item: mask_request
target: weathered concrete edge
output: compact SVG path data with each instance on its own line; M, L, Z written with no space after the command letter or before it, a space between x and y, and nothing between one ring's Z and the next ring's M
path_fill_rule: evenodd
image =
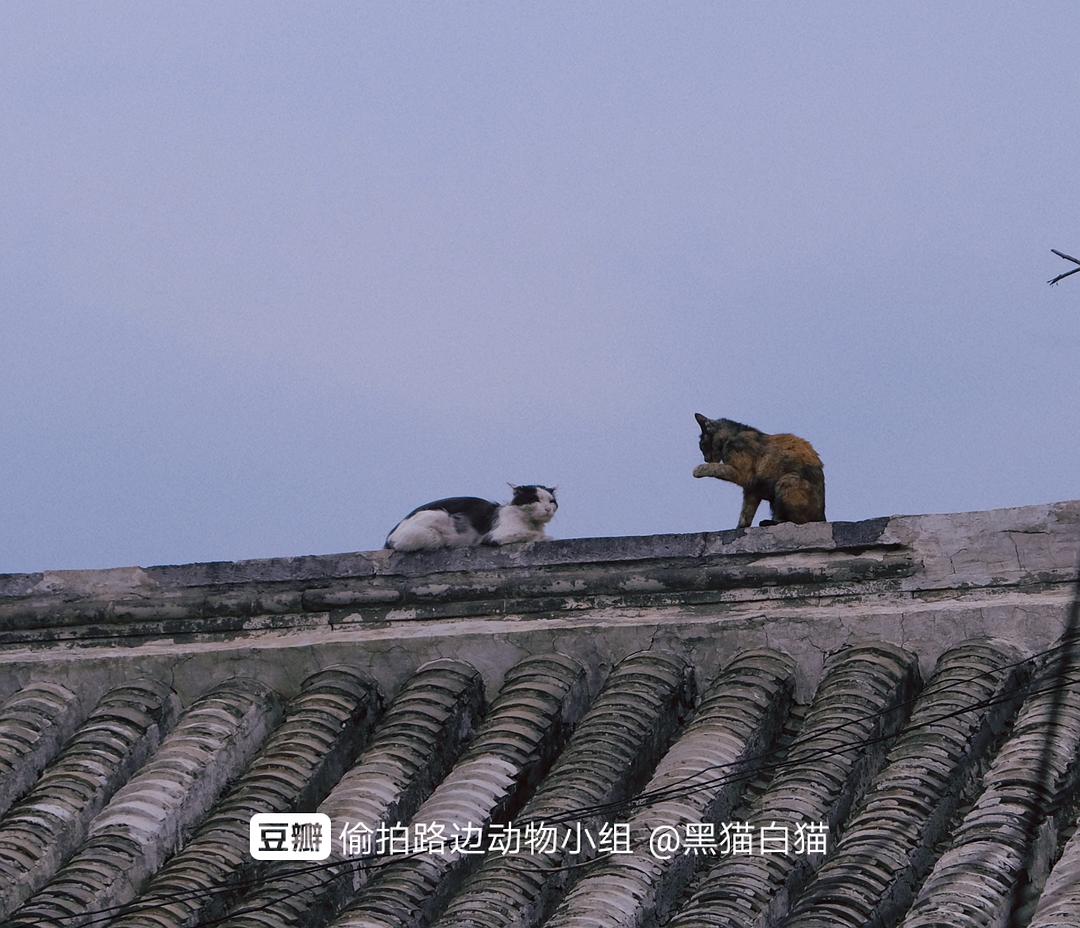
M519 611L518 603L533 600L526 611L586 607L619 598L625 605L656 606L656 599L708 598L735 590L749 598L844 594L885 581L897 592L1064 582L1072 574L1080 547L1080 500L1046 505L947 515L902 516L851 523L823 523L715 533L570 540L500 549L468 549L412 555L377 552L164 567L57 572L0 576L0 633L21 629L81 628L90 638L107 627L143 628L152 635L189 632L230 633L274 624L274 617L328 612L333 622L355 618L383 622ZM221 616L238 616L256 622L221 622Z
M496 548L480 547L402 554L384 550L177 565L137 566L86 570L62 570L0 575L0 603L43 594L66 598L214 586L272 583L300 583L330 579L357 579L391 575L413 577L444 573L674 558L695 558L707 553L761 554L812 546L827 548L872 546L884 543L882 537L891 518L885 517L856 522L819 523L803 526L782 526L700 533L578 538Z

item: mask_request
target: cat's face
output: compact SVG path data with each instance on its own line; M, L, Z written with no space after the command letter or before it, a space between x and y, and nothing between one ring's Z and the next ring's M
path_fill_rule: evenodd
M695 417L700 427L701 431L699 442L699 447L706 462L715 463L722 463L722 448L727 436L722 426L723 420L713 420L696 412Z
M548 487L540 485L524 485L520 486L512 485L514 493L511 504L522 509L531 520L541 524L549 522L554 516L558 506L555 496L556 487Z

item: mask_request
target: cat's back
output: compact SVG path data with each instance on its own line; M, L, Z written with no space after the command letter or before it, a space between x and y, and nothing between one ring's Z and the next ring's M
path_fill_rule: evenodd
M765 443L767 457L773 458L777 466L784 470L792 470L806 467L823 469L822 461L810 442L798 436L788 433L779 433L767 436Z
M460 514L472 517L492 517L499 504L477 497L463 496L440 499L418 506L404 518L409 518L421 512L438 510L453 514Z

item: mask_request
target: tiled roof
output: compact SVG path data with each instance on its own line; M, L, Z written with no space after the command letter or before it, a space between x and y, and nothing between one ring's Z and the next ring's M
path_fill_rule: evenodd
M306 680L297 696L288 704L283 720L223 800L216 805L181 851L154 875L145 888L145 894L172 898L162 907L116 918L113 928L180 925L221 915L228 906L228 897L213 894L214 887L251 876L255 869L247 847L250 817L259 813L309 808L346 772L359 747L366 741L382 704L380 695L372 683L348 668L337 667L323 670Z
M1013 645L979 638L948 650L922 686L914 655L886 643L862 642L834 653L786 751L775 748L793 708L794 666L787 656L765 648L739 652L694 700L694 676L684 660L663 651L640 652L623 659L594 694L585 667L560 654L530 656L515 664L488 709L481 711L479 675L463 662L443 661L418 668L383 712L375 684L348 668L329 668L310 677L288 704L256 681L240 678L212 688L173 721L175 698L161 682L136 681L108 693L0 824L0 865L4 868L10 926L84 925L260 928L322 925L411 928L618 926L914 925L985 925L1000 917L1022 866L1021 828L1030 814L1062 835L1079 792L1075 768L1080 742L1080 689L1072 650L1066 650L1071 683L1059 690L1056 660L1025 661ZM566 828L578 814L588 830L610 820L629 824L629 852L592 860L556 849L534 854L418 855L363 869L336 852L326 866L258 865L247 856L247 819L256 812L315 808L330 815L336 831L347 823L457 825L552 821ZM647 842L653 829L697 823L729 824L738 813L753 827L824 822L829 826L829 854L653 855ZM1059 857L1044 834L1049 894L1034 924L1076 924L1049 918L1054 910L1080 916L1064 899L1075 892L1076 841ZM1052 725L1051 790L1040 787L1037 762ZM12 771L33 763L23 742L2 755ZM1050 701L1063 692L1065 712L1049 718ZM766 784L744 803L755 774ZM65 782L82 790L61 796Z
M27 790L44 768L50 758L70 736L79 722L80 708L77 696L63 686L44 681L39 681L28 685L19 691L0 708L0 815L6 812L18 796Z
M1060 638L1074 601L1080 502L1025 509L685 536L555 542L518 550L439 552L411 557L381 552L264 562L0 578L0 928L684 928L977 928L1007 924L1080 928L1080 643ZM375 832L401 823L447 836L545 824L556 841L533 851L356 856L343 845L343 830ZM256 812L319 811L333 822L330 859L317 863L257 862L248 853L248 821ZM659 832L699 841L667 855L653 841ZM780 831L789 845L763 854L762 837ZM615 854L594 845L606 836L625 839Z
M835 834L867 780L880 765L886 746L902 723L918 684L918 670L913 656L899 649L877 645L850 647L831 662L796 737L765 791L751 807L748 821L756 830L774 825L825 822ZM724 857L710 868L671 923L679 928L705 924L756 924L781 914L804 885L817 858L811 855L756 854Z
M959 805L970 802L979 786L981 765L1013 716L1031 668L1008 643L981 640L944 653L885 759L883 769L870 781L857 813L847 821L834 851L799 897L788 928L836 928L893 923L911 901L911 889L919 884Z
M1013 904L1018 884L1039 866L1030 860L1030 825L1037 826L1042 840L1053 840L1054 833L1073 824L1068 813L1080 781L1080 663L1073 652L1080 651L1075 644L1050 656L1037 674L1011 734L984 775L979 794L951 836L948 847L927 877L904 923L905 928L928 928L946 918L956 928L970 928L1005 921ZM979 873L987 873L992 879L977 879Z
M84 841L91 822L114 793L140 768L156 750L162 737L174 723L180 707L177 698L165 683L141 678L107 693L64 746L62 752L18 805L0 823L0 918L7 914L31 896Z
M645 652L627 658L615 668L549 775L519 815L521 821L555 821L579 809L615 807L638 794L690 711L693 700L693 675L686 663L662 652ZM569 857L565 849L556 847L535 853L487 856L468 885L455 895L438 921L440 928L478 923L497 928L537 922L546 915L565 889L572 872L561 868ZM590 831L598 831L603 815L588 816L583 823Z

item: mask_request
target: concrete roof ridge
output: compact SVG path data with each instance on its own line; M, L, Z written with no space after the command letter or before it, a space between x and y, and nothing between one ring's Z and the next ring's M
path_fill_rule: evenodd
M1036 577L1043 581L1068 576L1075 568L1076 539L1080 529L1079 502L943 516L897 517L854 523L813 523L700 534L574 540L408 554L381 552L172 567L46 573L0 578L0 649L71 642L87 645L140 641L178 635L222 636L238 632L348 627L373 621L396 622L537 611L574 604L613 602L644 606L672 600L710 602L842 593L852 586L905 590L1006 585Z

